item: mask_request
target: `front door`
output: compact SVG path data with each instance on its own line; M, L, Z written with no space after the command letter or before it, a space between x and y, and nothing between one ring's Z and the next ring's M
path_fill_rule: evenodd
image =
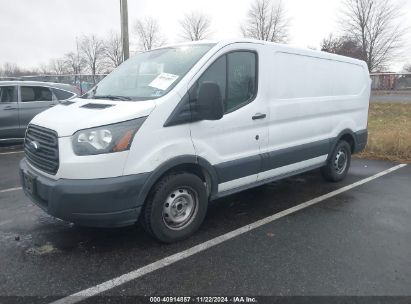
M18 114L17 91L17 86L0 86L0 141L9 139L18 138L23 138L19 134L19 118Z
M36 115L58 103L54 100L53 95L51 89L47 87L37 86L21 86L20 89L19 115L20 127L19 133L23 137L28 124Z
M225 108L225 115L219 121L200 121L191 124L191 135L197 155L206 159L215 167L218 177L218 193L244 186L251 183L256 182L261 166L260 147L267 144L268 129L264 122L267 109L265 104L257 92L258 84L258 53L256 49L247 49L248 45L234 44L219 51L208 66L204 67L200 77L191 83L190 98L195 98L196 92L192 93L194 87L198 89L201 82L208 81L216 82L220 86Z

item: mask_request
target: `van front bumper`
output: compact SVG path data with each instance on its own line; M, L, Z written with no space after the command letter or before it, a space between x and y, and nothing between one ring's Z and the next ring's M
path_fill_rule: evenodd
M63 220L84 226L97 227L117 227L131 225L137 222L143 203L138 201L139 194L150 174L146 173L110 178L81 180L67 179L62 179L54 180L40 174L33 170L27 163L25 158L20 163L20 177L22 186L25 193L32 201L50 215Z

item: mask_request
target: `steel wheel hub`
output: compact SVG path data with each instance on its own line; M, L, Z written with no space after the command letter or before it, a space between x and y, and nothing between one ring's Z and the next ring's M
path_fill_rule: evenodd
M347 155L345 150L344 149L340 149L342 150L339 150L336 156L334 163L334 167L338 174L340 174L344 172L346 168L347 164Z
M194 190L187 188L183 187L175 190L169 194L163 206L163 219L167 227L175 230L182 229L191 223L197 212L198 200L197 194Z

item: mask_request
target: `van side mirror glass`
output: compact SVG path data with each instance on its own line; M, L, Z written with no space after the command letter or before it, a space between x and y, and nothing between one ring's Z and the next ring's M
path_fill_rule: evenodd
M195 111L197 115L194 116L199 120L218 120L222 118L224 114L224 108L220 86L215 82L207 81L203 81L200 86L195 106Z

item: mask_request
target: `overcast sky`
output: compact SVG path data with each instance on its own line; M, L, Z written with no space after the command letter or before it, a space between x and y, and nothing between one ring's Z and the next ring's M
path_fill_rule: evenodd
M43 63L47 63L50 59L61 57L64 53L74 50L76 38L84 34L94 33L102 37L106 36L110 31L119 31L119 0L0 0L0 35L1 39L0 56L0 64L7 62L12 62L24 67L35 67ZM239 27L246 14L252 0L129 0L129 17L130 33L133 47L135 43L133 27L136 19L146 16L151 16L157 19L168 43L179 42L179 21L185 12L194 10L203 12L209 15L212 20L213 39L219 39L241 37ZM283 0L288 15L291 20L290 35L290 43L303 47L309 46L318 48L322 39L332 32L338 32L338 12L343 0ZM391 69L400 71L405 61L411 62L411 29L407 39L408 45L403 57ZM404 21L411 23L411 0L405 0L404 5Z

